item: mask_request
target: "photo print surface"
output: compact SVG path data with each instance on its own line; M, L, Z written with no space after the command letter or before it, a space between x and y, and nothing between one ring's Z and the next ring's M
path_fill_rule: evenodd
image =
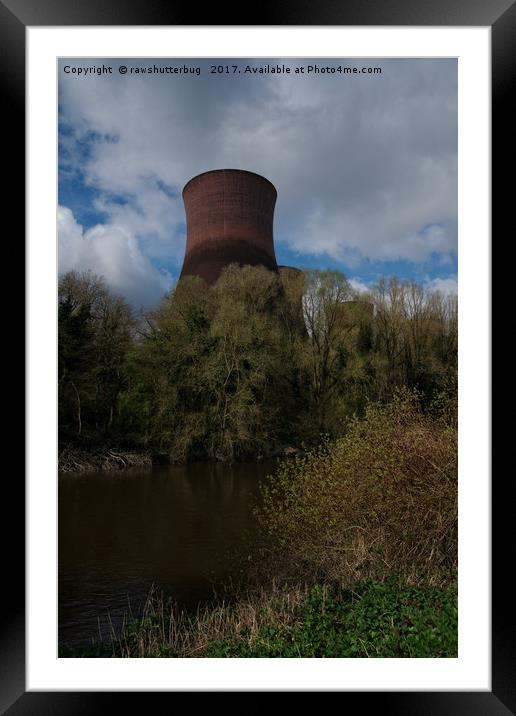
M78 657L455 657L457 653L457 67L456 59L240 58L60 58L58 65L59 115L58 291L59 369L59 655Z

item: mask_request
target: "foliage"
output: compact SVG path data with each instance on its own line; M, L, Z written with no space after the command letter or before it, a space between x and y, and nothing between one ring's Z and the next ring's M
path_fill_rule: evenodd
M242 638L215 641L209 648L206 655L211 657L284 658L324 658L457 657L457 613L456 590L454 586L445 590L428 588L422 589L391 583L366 582L355 586L352 590L340 591L319 585L312 587L296 611L294 619L261 625L251 640Z
M371 296L375 310L375 356L378 399L390 399L396 387L404 386L420 390L429 400L436 390L440 390L457 374L457 319L458 309L456 296L444 296L438 292L428 294L422 286L412 281L401 282L394 277L387 281L382 278L373 289Z
M282 452L287 446L318 445L323 434L335 439L344 435L353 416L362 416L372 400L387 404L401 386L417 390L423 410L436 412L438 395L449 405L456 393L457 300L426 291L415 282L381 279L368 295L357 295L340 271L284 271L279 275L260 267L230 265L213 287L196 277L184 277L157 308L139 321L127 304L109 291L101 277L73 272L61 276L59 288L59 426L61 446L96 450L101 447L157 453L176 461L257 459Z
M144 412L149 416L144 431L155 444L178 460L201 458L229 460L267 454L285 439L285 426L295 411L291 390L291 362L288 358L287 342L274 308L280 299L280 286L276 275L262 268L229 266L212 290L199 279L192 277L182 279L174 294L152 315L150 331L133 359L140 380L135 389L139 391L143 382L145 398L152 407ZM133 383L129 400L135 400Z
M137 658L184 657L293 658L354 658L390 657L425 658L455 657L457 653L457 585L455 579L445 589L414 587L392 579L385 582L365 581L345 590L320 584L307 588L298 587L280 590L273 583L260 590L241 595L236 601L206 606L195 613L188 613L156 593L151 594L141 617L125 624L120 634L112 633L111 643L103 642L73 649L65 646L60 647L60 657L88 657L107 656Z
M457 564L457 429L445 419L437 419L422 412L416 395L404 390L388 405L370 404L362 421L354 417L350 422L345 436L333 443L327 441L316 449L282 464L263 489L263 502L256 512L268 539L261 548L271 561L274 574L287 580L321 580L345 586L364 579L382 579L391 574L398 574L411 584L440 583L450 576Z
M70 272L61 277L59 284L58 325L59 419L60 443L79 439L88 439L111 436L116 431L118 399L124 385L124 374L126 357L134 339L135 320L130 308L123 299L112 295L102 279L89 273Z
M354 323L346 320L345 307L353 297L353 291L344 276L339 271L308 271L307 275L306 288L303 298L303 308L309 339L305 344L301 357L304 361L310 381L312 406L316 432L321 433L333 429L332 418L338 417L338 403L344 388L350 350L350 336Z

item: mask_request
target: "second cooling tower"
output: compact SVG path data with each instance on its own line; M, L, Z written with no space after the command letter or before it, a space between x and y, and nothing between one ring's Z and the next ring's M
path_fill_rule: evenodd
M218 278L222 270L231 263L242 265L261 265L272 271L278 272L273 240L273 218L277 192L272 183L263 177L250 171L230 169L207 171L191 179L182 190L186 213L187 235L185 256L181 276L193 275L201 277L209 284L213 284Z

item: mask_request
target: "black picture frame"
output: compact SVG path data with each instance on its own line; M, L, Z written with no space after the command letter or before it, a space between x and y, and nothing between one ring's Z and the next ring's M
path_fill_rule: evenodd
M511 174L515 157L514 116L509 109L511 80L515 78L516 30L516 3L512 0L369 0L336 3L332 0L321 0L310 5L287 0L280 4L267 2L234 8L231 3L206 5L202 10L193 3L179 3L174 0L38 0L0 0L0 78L3 102L4 137L15 150L15 156L9 166L8 207L18 217L17 230L25 213L24 181L25 111L25 32L27 26L106 25L280 25L491 26L492 36L492 169L493 201L492 237L503 247L503 231L513 225L514 217L509 215L513 202L513 183L506 180ZM492 488L492 692L341 692L345 707L360 699L360 707L396 714L478 714L483 716L516 713L516 640L514 634L514 607L511 592L504 584L514 560L512 504L508 498L510 467L497 472L493 463ZM21 470L13 470L4 482L5 505L9 504L9 520L2 519L4 554L4 605L0 638L0 709L12 716L23 714L90 714L114 706L114 694L103 692L25 692L25 488ZM140 704L141 694L124 692L116 696L130 696L133 705ZM497 305L500 291L492 285L492 308ZM503 444L503 431L499 431L491 447ZM145 693L144 696L173 698L174 694Z

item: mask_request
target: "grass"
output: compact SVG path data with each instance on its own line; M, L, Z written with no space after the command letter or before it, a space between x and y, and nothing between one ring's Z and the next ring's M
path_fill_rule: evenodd
M302 657L306 658L403 657L457 657L457 608L455 590L421 589L393 584L369 582L358 586L354 590L337 591L316 585L311 588L294 612L291 623L279 622L260 626L251 639L223 640L215 641L205 655L215 657L278 657L283 658Z
M156 594L149 598L142 617L126 625L119 636L114 635L111 645L101 644L81 649L60 649L60 656L156 658L162 657L183 658L195 657L230 658L298 657L313 658L357 657L361 658L418 657L437 658L457 656L457 603L455 582L444 589L433 587L421 588L404 585L390 579L386 582L365 582L347 590L319 585L299 589L271 588L240 599L233 603L207 607L193 615L178 609Z

